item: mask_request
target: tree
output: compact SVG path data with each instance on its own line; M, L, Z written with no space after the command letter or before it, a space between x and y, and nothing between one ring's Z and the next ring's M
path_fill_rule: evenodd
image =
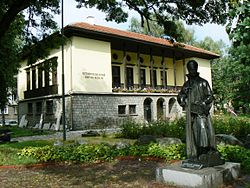
M140 33L157 37L162 37L163 35L167 35L171 37L172 37L179 42L182 42L188 44L193 44L195 40L194 35L194 30L189 30L185 28L183 22L179 21L175 21L176 29L173 30L177 33L170 32L172 33L165 33L164 28L156 23L157 22L150 21L148 22L149 26L147 26L147 23L145 27L142 27L140 21L136 18L133 17L130 21L129 29L128 30L133 32ZM148 29L149 27L150 29L150 30Z
M3 126L5 123L4 110L6 105L8 101L9 88L14 87L15 85L14 75L17 74L17 70L18 64L19 59L17 54L20 52L21 46L21 40L23 32L22 32L24 28L24 21L23 16L19 15L17 19L11 25L9 30L2 39L0 43L0 57L1 55L0 62L0 110L2 113L2 118Z
M2 0L0 3L0 52L1 59L0 57L0 111L3 112L4 109L8 101L8 96L9 88L13 87L15 83L14 75L16 74L19 66L20 58L21 58L20 53L24 46L29 46L36 43L43 38L44 38L51 34L57 28L55 21L53 21L51 13L59 13L59 0L51 0L53 1L45 0L41 1L37 0L22 0L24 1L16 0ZM44 54L41 50L37 58L41 57ZM3 123L4 125L4 112L2 114ZM35 47L31 49L35 52Z
M127 21L128 16L127 9L134 10L139 14L141 18L141 23L143 27L145 22L146 22L149 27L149 21L155 21L159 25L164 28L164 33L168 34L172 33L175 34L177 27L175 23L176 20L182 20L189 24L193 24L215 23L222 24L226 23L227 17L227 5L226 1L208 0L210 1L200 0L168 0L170 1L162 0L131 0L111 1L105 0L101 1L97 0L76 0L78 3L78 8L83 7L91 8L94 7L106 13L106 21L115 21L118 23Z
M34 36L29 28L33 27L37 29L41 29L39 33L42 34L41 38L42 37L48 36L52 30L56 27L56 24L54 20L53 22L53 17L51 13L59 14L59 6L60 0L22 0L24 1L16 0L2 0L0 3L0 42L2 39L9 30L11 26L11 24L15 22L15 21L18 17L18 15L23 14L24 9L28 15L26 21L26 36Z
M229 51L229 62L230 66L228 66L227 71L232 79L232 82L227 83L228 87L232 88L232 92L231 94L233 102L235 108L238 109L242 108L243 112L250 111L250 75L250 53L249 55L250 49L250 35L249 31L250 21L250 5L248 1L242 0L244 1L234 1L230 4L229 19L229 24L227 25L227 29L230 38L233 44Z

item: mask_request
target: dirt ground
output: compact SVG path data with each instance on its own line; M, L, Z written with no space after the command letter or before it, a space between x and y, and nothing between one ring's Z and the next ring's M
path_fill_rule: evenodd
M124 160L123 160L101 163L97 164L81 165L51 165L34 167L0 168L0 187L3 188L48 188L94 188L127 188L131 187L136 188L177 188L174 186L162 184L155 181L155 171L157 167L166 166L166 163L153 161ZM226 186L222 188L229 188L238 187L239 183Z
M39 167L25 168L0 168L0 187L3 188L25 188L29 188L33 187L38 188L50 188L48 187L55 188L63 187L72 188L86 188L90 187L101 188L105 187L110 188L124 188L131 187L136 188L142 187L148 188L152 187L158 188L173 187L175 186L167 186L163 184L157 183L155 180L155 168L165 165L163 163L152 161L123 160L110 163L103 163L87 165L52 165Z

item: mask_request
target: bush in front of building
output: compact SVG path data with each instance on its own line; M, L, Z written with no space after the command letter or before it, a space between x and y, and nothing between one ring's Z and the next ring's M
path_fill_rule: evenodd
M162 120L153 122L146 124L141 124L130 120L123 123L121 133L119 136L124 138L135 139L139 138L142 135L153 135L157 137L173 137L181 139L183 141L185 141L185 127L186 121L183 117L174 121ZM218 116L213 116L213 124L216 134L225 134L229 135L231 134L243 142L244 142L250 132L250 118L246 117L234 117L223 115Z
M231 134L243 142L246 140L248 134L250 134L250 118L248 117L234 117L226 115L221 115L219 116L214 116L213 119L213 124L215 131L216 134L225 134L229 135Z
M158 137L173 137L178 138L184 141L185 136L184 132L185 128L185 118L179 118L181 119L177 119L174 121L162 121L164 120L152 122L147 124L143 124L137 123L131 120L123 123L122 126L121 134L119 136L123 138L136 139L143 135L152 135Z
M167 160L179 160L185 158L185 144L177 144L171 145L164 147L154 143L147 145L140 146L136 145L130 145L122 148L118 148L114 145L112 145L101 143L103 144L85 145L73 145L55 146L33 147L29 147L22 149L19 155L23 157L30 157L35 159L41 162L49 162L53 161L56 162L60 162L64 161L78 163L87 163L101 161L109 161L114 159L118 157L131 156L140 158L151 157L155 157Z

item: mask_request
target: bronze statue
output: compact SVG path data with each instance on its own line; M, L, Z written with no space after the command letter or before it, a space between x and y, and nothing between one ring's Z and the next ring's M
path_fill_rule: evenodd
M178 102L186 111L186 117L187 121L186 126L186 150L188 159L182 163L182 166L188 168L201 168L210 166L214 166L225 163L220 159L218 152L216 152L215 137L214 128L213 130L210 114L210 110L212 106L213 98L212 91L207 81L199 76L198 69L198 64L195 60L191 60L187 63L187 67L189 74L187 74L188 80L184 84L182 88L177 97Z

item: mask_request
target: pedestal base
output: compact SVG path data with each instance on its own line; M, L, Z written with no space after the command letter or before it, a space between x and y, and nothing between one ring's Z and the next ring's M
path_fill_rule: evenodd
M159 168L156 169L156 180L159 182L163 182L169 184L173 184L179 186L191 188L215 188L219 187L225 183L235 180L240 176L240 164L238 163L234 163L226 162L225 164L218 166L205 168L198 170L185 168L181 168L181 163L176 163L167 167Z

